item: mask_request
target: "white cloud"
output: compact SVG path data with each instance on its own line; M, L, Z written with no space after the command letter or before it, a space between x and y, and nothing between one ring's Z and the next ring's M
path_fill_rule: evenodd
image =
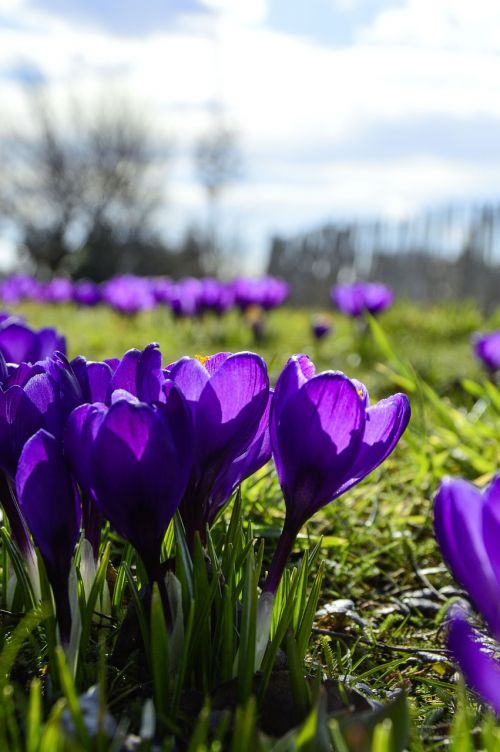
M173 134L184 152L209 121L208 101L222 99L230 119L241 129L248 179L227 195L226 206L235 223L249 223L264 235L270 229L290 230L338 214L404 214L442 200L500 193L499 165L474 165L464 160L446 161L437 156L423 160L410 155L388 163L371 161L308 163L305 156L312 144L317 152L343 142L354 130L368 129L373 123L445 116L451 119L484 116L500 120L500 6L490 0L408 0L403 7L384 10L360 32L352 45L338 48L316 45L312 41L274 31L266 26L267 4L264 0L204 0L205 4L218 11L216 18L185 24L180 30L157 33L144 38L119 36L65 22L46 13L32 11L15 0L0 0L0 8L8 8L18 23L17 28L0 28L0 69L15 65L21 49L49 80L55 96L62 99L70 82L73 93L99 89L106 74L157 112L159 124ZM203 193L190 182L188 163L173 172L168 192L179 217L202 211ZM0 82L0 97L16 107L12 80Z
M365 35L367 39L382 43L408 44L442 49L448 48L483 51L487 49L498 50L500 45L500 5L493 0L407 0L402 7L389 8L381 12Z

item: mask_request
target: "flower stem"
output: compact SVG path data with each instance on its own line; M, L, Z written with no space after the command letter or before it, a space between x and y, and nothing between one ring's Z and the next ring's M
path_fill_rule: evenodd
M300 526L292 525L285 519L285 524L277 545L270 567L268 575L263 587L262 592L266 592L275 594L277 590L282 577L283 572L296 539Z

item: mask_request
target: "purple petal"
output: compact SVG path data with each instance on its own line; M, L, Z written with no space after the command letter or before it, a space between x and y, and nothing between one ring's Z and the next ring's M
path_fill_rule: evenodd
M61 401L60 392L54 379L47 373L34 374L35 375L29 379L24 387L24 392L43 417L43 427L50 433L60 438L65 417Z
M3 354L7 362L18 363L25 361L29 361L38 360L38 346L37 335L28 327L20 323L14 322L0 329L0 350Z
M179 419L175 425L170 421L168 409L161 405L154 407L141 403L133 403L123 400L110 407L98 430L92 454L92 484L99 507L119 533L136 547L148 567L158 565L161 542L169 522L176 510L186 486L191 466L191 456L184 450L190 442L188 416L184 409L185 424ZM177 438L181 435L182 451L178 451ZM177 417L181 417L180 411L171 405Z
M214 489L210 497L208 525L211 525L220 510L229 499L236 488L242 481L252 475L268 462L271 457L271 448L269 426L269 417L273 391L270 390L267 404L254 437L247 450L239 457L227 466L223 467L215 484Z
M344 482L338 492L337 496L343 493L363 479L385 460L394 449L408 424L411 412L409 400L405 394L396 394L379 402L366 410L366 418L365 429L362 442L355 461L350 471L350 478ZM369 396L363 386L362 398L367 401Z
M169 376L178 386L188 402L197 402L210 377L205 367L196 359L185 357L174 363L168 368Z
M42 360L51 356L54 352L58 351L64 355L66 352L66 341L64 337L53 328L43 328L37 332L37 353L36 360Z
M16 486L19 503L34 540L44 558L50 578L67 578L72 557L79 533L81 514L79 499L75 486L63 457L59 442L50 434L41 429L26 442L20 458L16 478Z
M92 486L91 466L90 462L93 445L98 429L106 413L106 407L101 404L86 404L79 407L72 412L66 424L64 434L64 451L73 474L80 486L88 496L93 495Z
M227 359L231 356L231 352L220 352L211 357L207 359L204 365L209 375L213 375Z
M235 457L246 448L259 423L268 401L269 384L265 362L258 356L252 353L238 353L227 358L210 379L201 393L196 410L195 425L198 457L200 461L219 452L232 453Z
M500 473L492 480L487 489L483 492L484 496L483 523L483 538L485 549L491 565L498 587L499 599L500 601ZM500 612L498 620L500 626Z
M460 667L469 686L475 690L486 703L492 707L496 714L500 716L500 661L490 653L481 641L480 637L462 616L454 616L450 622L448 640L448 646Z
M111 385L113 390L124 389L143 401L150 402L160 399L161 389L164 379L161 367L161 354L156 343L152 343L142 351L133 349L125 353L112 378Z
M287 516L299 525L335 496L353 465L356 458L365 428L365 411L363 402L352 382L341 373L325 372L309 380L293 395L289 397L279 414L274 408L274 399L271 414L271 442L279 478L287 505Z
M19 385L14 385L5 392L0 392L0 466L11 478L15 477L18 461L23 447L27 440L37 431L44 426L43 416Z
M316 372L314 364L307 355L300 354L293 356L288 360L279 377L276 384L273 410L279 413L290 396L294 395L297 390L307 381L311 378L315 376Z

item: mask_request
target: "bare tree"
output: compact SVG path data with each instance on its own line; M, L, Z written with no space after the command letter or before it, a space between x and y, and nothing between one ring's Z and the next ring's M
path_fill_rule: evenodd
M226 188L240 177L242 165L242 160L238 136L235 130L230 128L219 121L215 121L209 130L201 136L195 146L194 158L199 181L206 191L209 217L207 237L208 251L206 255L206 273L213 273L217 271L217 267L220 262L220 256L217 246L217 236L219 220L218 208L221 195Z
M0 219L15 228L21 249L29 256L38 271L52 272L77 268L83 255L97 258L109 248L136 244L139 252L142 242L151 245L154 234L154 215L163 202L163 187L168 150L166 144L157 142L143 116L126 99L102 98L86 107L83 102L69 99L63 115L59 115L43 91L36 89L28 95L31 126L28 131L12 128L0 136Z

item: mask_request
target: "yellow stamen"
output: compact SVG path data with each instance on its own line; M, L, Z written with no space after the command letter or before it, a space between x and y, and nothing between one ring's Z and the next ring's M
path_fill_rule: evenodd
M211 356L209 355L205 355L195 354L195 359L196 359L203 365L209 360Z

